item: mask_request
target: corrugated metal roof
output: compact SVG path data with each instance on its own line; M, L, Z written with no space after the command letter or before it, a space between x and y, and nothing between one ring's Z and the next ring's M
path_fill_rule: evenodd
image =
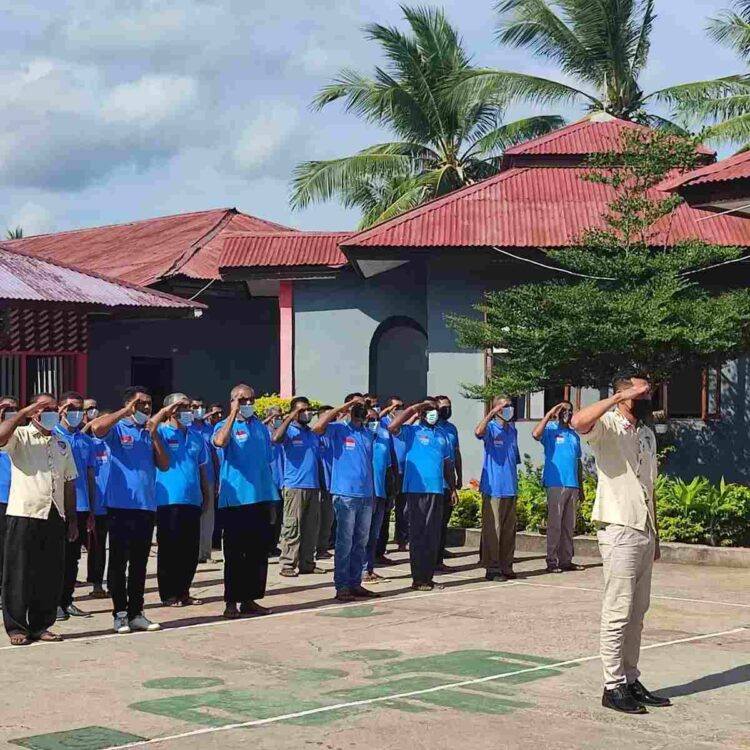
M179 275L205 280L218 278L218 260L222 247L224 233L234 231L293 231L280 225L240 213L235 209L219 209L157 218L116 225L77 230L25 238L8 242L5 246L21 249L37 256L73 265L79 268L142 285L150 285L161 279Z
M744 152L712 164L680 175L661 184L661 189L669 191L676 190L682 187L693 187L701 184L723 182L750 178L750 152Z
M630 130L646 133L651 132L650 128L603 113L594 113L579 121L545 135L506 149L504 155L508 157L523 155L534 155L538 156L551 155L579 156L617 151L623 147L623 132ZM715 156L715 152L702 144L696 151L705 156Z
M347 260L339 248L339 244L352 234L350 232L282 232L278 233L244 233L225 236L223 249L218 264L220 269L243 267L341 266L347 264Z
M22 251L8 247L9 243L1 243L0 248L0 299L22 302L57 303L76 304L98 308L114 309L118 308L179 309L187 311L206 308L204 305L167 294L147 289L125 282L90 273L59 263L41 259Z
M586 229L603 227L602 216L615 194L611 187L581 179L587 168L534 167L512 169L426 204L401 216L358 234L341 243L343 248L384 247L556 247L574 244ZM668 243L695 238L722 245L750 246L750 222L745 218L727 215L721 216L682 204L664 226L670 235L655 234L654 242ZM701 216L711 216L713 220L695 223ZM664 192L655 190L654 195L664 197Z

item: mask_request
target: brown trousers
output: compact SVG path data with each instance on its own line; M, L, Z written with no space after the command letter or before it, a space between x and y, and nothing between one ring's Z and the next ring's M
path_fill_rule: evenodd
M281 567L298 568L300 572L311 572L315 567L315 554L319 531L320 515L320 491L316 489L296 489L285 488L284 493L284 513L281 540L281 554L279 560Z
M491 497L483 494L482 515L481 564L488 572L506 574L512 571L515 548L517 497Z
M548 512L547 523L547 552L546 559L548 567L557 568L571 565L574 554L574 538L576 519L576 506L580 492L579 488L563 487L547 487Z

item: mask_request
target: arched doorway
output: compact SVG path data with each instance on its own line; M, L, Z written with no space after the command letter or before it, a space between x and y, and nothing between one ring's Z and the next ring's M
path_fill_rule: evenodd
M380 397L382 403L391 395L398 395L408 403L423 398L427 395L428 356L427 347L427 334L421 325L411 317L395 316L384 320L374 332L370 346L369 389Z

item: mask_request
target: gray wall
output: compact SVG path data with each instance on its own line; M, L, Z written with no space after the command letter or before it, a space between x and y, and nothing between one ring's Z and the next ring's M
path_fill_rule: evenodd
M255 387L257 394L279 392L278 302L275 298L244 299L221 299L209 298L209 308L200 319L189 320L133 321L91 321L89 329L88 391L102 406L111 407L120 404L122 389L131 383L131 357L171 357L173 361L173 389L191 394L202 394L206 399L228 403L228 396L232 386L239 382L246 382Z

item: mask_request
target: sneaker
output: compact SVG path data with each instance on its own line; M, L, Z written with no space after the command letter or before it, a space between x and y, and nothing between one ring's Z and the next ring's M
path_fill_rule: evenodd
M113 629L115 633L124 634L130 633L131 629L128 621L127 612L118 612L114 617Z
M82 610L74 604L70 604L66 609L66 613L70 616L75 617L83 617L87 618L92 615Z
M547 573L556 574L560 574L564 572L563 568L562 568L558 566L550 566L548 565L546 569Z
M335 596L335 599L340 602L351 602L356 599L348 588L337 589Z
M363 582L376 584L387 579L373 572L368 572L363 575L362 580Z
M56 621L64 621L69 620L70 616L62 607L58 606L57 608Z
M572 563L565 565L561 565L560 567L563 572L576 572L585 570L585 566L580 565Z
M150 632L160 630L161 626L157 623L152 622L146 618L144 614L141 613L134 618L130 619L129 624L131 630L136 631L145 631Z
M316 559L319 560L327 559L331 559L333 556L329 551L325 550L321 551L318 551L316 555Z
M357 599L379 598L381 594L365 589L361 585L350 588L350 593Z

